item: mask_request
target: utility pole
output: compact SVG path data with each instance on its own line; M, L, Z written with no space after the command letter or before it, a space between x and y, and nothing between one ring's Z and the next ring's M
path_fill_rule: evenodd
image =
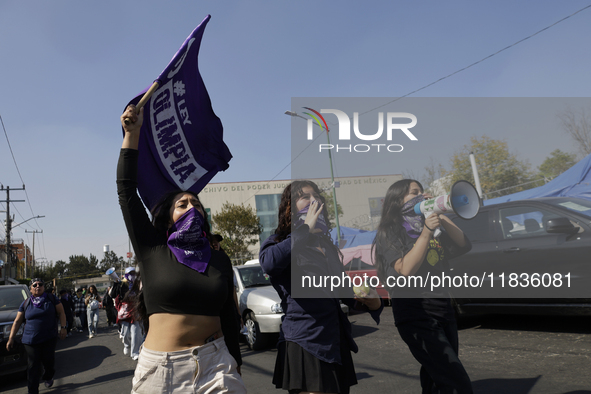
M1 200L0 202L7 202L6 215L6 249L7 261L5 265L4 274L4 284L7 285L9 284L9 278L8 271L10 270L12 257L11 242L12 221L10 215L10 202L23 202L26 200L10 200L10 188L8 185L5 189L2 184L0 190L5 191L7 196L6 200ZM12 189L13 190L25 190L24 184L22 188Z
M32 262L31 275L34 275L35 267L35 256L34 252L35 240L35 234L38 233L43 233L43 230L37 231L39 230L35 230L31 231L25 230L26 233L33 233L33 237L32 254ZM27 276L26 273L26 263L25 266L25 277Z

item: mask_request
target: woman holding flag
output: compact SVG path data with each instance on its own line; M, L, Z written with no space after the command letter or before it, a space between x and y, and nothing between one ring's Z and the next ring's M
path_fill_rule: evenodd
M246 389L239 373L240 356L237 315L233 295L233 275L229 258L222 252L213 249L206 237L203 208L196 194L179 190L170 194L152 210L152 224L137 193L138 149L141 128L143 121L143 107L138 114L131 104L121 116L124 137L117 170L117 180L119 200L128 232L139 262L143 286L142 291L149 322L149 328L134 375L132 393L192 392L199 393L245 393Z

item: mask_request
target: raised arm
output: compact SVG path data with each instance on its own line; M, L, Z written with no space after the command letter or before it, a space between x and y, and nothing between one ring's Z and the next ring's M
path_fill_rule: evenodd
M138 150L140 132L143 121L143 106L140 110L138 115L135 109L135 105L129 105L121 116L121 124L125 132L125 133L122 145L122 149L131 149ZM125 123L124 119L130 120L129 124Z

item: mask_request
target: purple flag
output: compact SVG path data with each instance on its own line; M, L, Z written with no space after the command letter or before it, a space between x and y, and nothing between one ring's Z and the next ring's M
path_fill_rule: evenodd
M198 55L203 32L210 18L209 14L189 36L157 79L159 86L144 107L144 118L139 145L138 174L138 190L145 205L151 210L165 193L177 190L190 191L198 194L218 171L227 170L232 155L223 141L223 127L220 120L213 111L210 99L198 69ZM137 104L147 89L129 103Z

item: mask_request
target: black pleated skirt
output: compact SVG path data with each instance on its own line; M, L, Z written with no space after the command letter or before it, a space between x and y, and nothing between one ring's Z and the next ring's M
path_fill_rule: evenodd
M346 339L341 336L341 346L340 351L342 364L330 363L320 360L305 350L295 342L283 342L279 344L273 379L276 388L287 390L291 393L306 392L318 392L348 394L350 386L357 384L357 380L351 353Z

